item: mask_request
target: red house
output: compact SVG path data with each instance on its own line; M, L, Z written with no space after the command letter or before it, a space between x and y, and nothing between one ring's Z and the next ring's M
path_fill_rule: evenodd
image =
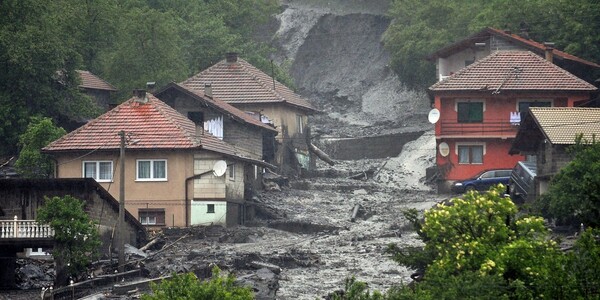
M520 120L520 113L531 107L572 107L589 99L592 92L597 90L594 86L535 54L529 51L506 50L495 52L475 62L431 86L429 90L434 98L434 107L440 111L440 119L435 125L436 144L439 150L436 159L438 168L446 182L466 179L486 169L511 169L517 162L526 158L519 155L509 155L509 151L516 134Z

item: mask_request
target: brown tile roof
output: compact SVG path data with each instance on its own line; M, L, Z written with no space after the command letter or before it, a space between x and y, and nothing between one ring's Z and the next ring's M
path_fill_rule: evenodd
M575 139L578 134L583 134L583 137L589 141L591 141L594 135L600 139L600 108L558 107L547 108L535 107L531 107L530 110L531 115L547 139L553 144L558 144L569 145L575 143Z
M259 127L273 132L277 132L276 129L263 123L259 120L257 120L246 113L219 99L214 97L211 98L206 96L203 91L193 89L177 83L171 83L155 94L160 98L161 94L172 88L182 92L210 106L220 112L228 115L238 122L244 123Z
M213 96L231 104L281 103L285 103L309 111L316 111L314 107L305 99L295 93L290 89L263 72L242 59L238 58L236 62L229 62L223 60L205 70L182 82L181 84L189 88L197 90L204 90L205 83L211 83Z
M470 36L445 47L427 56L428 61L441 57L446 57L463 49L468 47L472 47L474 43L485 41L492 35L508 40L517 44L540 55L544 53L546 48L544 44L528 39L522 37L516 34L508 33L502 30L488 27ZM558 58L572 61L600 69L600 65L556 49L554 49L553 52L554 56Z
M81 84L78 86L81 88L96 89L100 90L113 91L117 91L117 89L109 83L88 71L78 70L77 71L81 79Z
M209 134L196 135L195 126L193 122L150 94L147 94L148 101L144 103L137 102L135 96L113 109L72 132L51 143L42 150L47 152L62 151L115 150L120 148L120 142L119 131L125 131L129 142L128 149L187 149L194 148L203 149L229 155L236 155L232 146Z
M432 85L429 89L433 91L480 91L494 93L499 93L504 90L522 91L527 90L566 91L595 91L597 88L581 79L529 51L504 50L506 51L497 51L482 59L464 68L447 78Z

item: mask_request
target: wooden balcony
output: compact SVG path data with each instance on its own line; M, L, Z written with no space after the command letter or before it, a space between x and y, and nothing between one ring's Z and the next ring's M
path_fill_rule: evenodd
M518 125L513 125L516 123L512 123L505 119L500 120L487 120L482 123L458 123L455 121L440 121L439 137L452 138L511 138L515 137L518 130Z

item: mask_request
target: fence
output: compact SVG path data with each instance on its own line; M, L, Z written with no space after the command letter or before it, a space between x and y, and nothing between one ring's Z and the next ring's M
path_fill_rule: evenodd
M18 220L16 215L13 220L0 220L0 238L52 238L54 235L54 230L48 225L39 224L34 220Z

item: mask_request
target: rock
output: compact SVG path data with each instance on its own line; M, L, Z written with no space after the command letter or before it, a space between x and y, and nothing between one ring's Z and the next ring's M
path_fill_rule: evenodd
M364 189L357 189L359 190L354 190L353 193L355 195L366 195L369 193Z

